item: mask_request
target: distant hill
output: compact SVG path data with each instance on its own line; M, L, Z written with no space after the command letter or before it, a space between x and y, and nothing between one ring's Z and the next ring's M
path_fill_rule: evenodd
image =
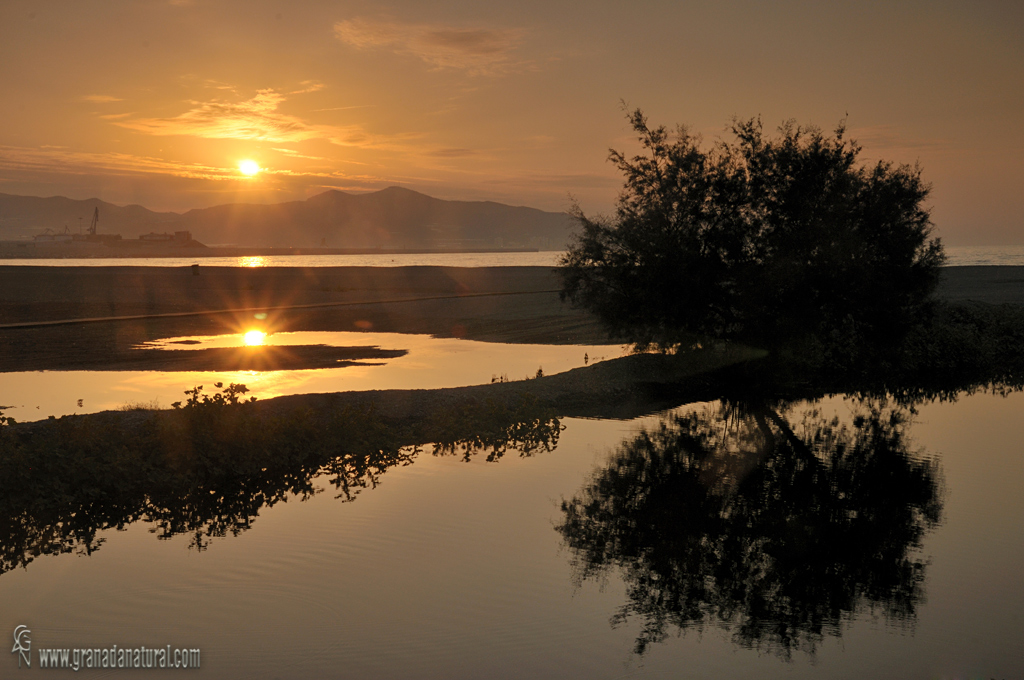
M180 224L181 216L174 213L162 213L151 211L139 205L119 206L97 199L75 200L59 196L46 198L12 195L0 193L0 240L15 239L33 236L49 229L55 232L62 232L67 228L72 234L88 228L94 209L98 207L100 212L100 226L98 231L102 233L120 233L126 238L133 238L140 234L173 230Z
M139 205L118 206L96 199L79 201L61 197L43 198L0 194L0 240L29 237L45 230L78 232L80 216L86 228L96 206L100 213L99 233L120 233L125 239L152 232L191 231L194 238L208 244L233 244L247 246L308 247L322 245L334 248L417 248L440 249L508 248L563 249L572 227L568 215L490 202L445 201L397 186L371 193L353 194L331 190L306 200L274 204L230 204L189 211L183 214L151 211Z

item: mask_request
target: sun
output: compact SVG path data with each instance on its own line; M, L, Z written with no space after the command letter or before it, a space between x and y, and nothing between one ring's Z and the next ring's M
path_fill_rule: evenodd
M250 160L241 160L238 165L239 171L246 176L254 176L262 170L256 161Z

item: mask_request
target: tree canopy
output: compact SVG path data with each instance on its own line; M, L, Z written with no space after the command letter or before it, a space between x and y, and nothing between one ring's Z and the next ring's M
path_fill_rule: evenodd
M844 122L829 136L816 127L786 122L775 137L766 136L759 118L731 123L731 139L708 146L680 125L672 135L663 127L652 128L638 109L628 116L644 150L633 158L612 149L610 158L624 174L624 185L613 217L587 217L577 205L572 212L581 230L562 259L563 296L597 314L614 335L643 346L653 344L669 347L690 341L693 336L740 339L776 346L798 338L838 336L875 341L899 337L912 323L934 289L944 256L939 240L931 237L930 215L924 204L931 188L922 181L920 168L883 161L868 166L857 161L862 147L846 138Z

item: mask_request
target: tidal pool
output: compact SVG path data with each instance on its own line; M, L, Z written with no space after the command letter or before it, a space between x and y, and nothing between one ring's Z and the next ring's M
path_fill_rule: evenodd
M223 335L171 337L139 346L181 352L212 348L245 347L258 352L260 346L273 347L324 345L339 347L376 347L407 352L402 356L384 359L366 359L340 368L276 371L47 371L0 373L0 406L6 414L22 422L76 413L90 413L137 404L154 404L165 409L184 398L184 391L202 385L207 393L216 391L213 384L243 383L258 400L292 394L389 389L430 389L481 384L497 380L520 380L536 376L538 370L548 375L623 355L624 346L540 345L494 343L408 334L360 332L285 332L268 334L258 331Z
M511 449L496 461L406 450L360 494L341 498L323 476L313 480L323 492L266 507L231 504L247 518L242 528L198 544L188 531L158 541L153 523L140 518L98 535L102 542L64 554L36 554L28 564L0 574L1 628L30 627L33 648L160 645L201 648L203 677L474 678L677 678L1019 678L1024 672L1024 589L1021 585L1024 458L1021 454L1023 393L1004 396L983 393L906 408L884 400L831 399L772 406L731 402L694 404L632 421L565 419L551 450L520 457ZM116 677L148 677L152 671L118 671ZM107 677L114 672L79 671L81 677ZM28 546L7 542L6 556Z

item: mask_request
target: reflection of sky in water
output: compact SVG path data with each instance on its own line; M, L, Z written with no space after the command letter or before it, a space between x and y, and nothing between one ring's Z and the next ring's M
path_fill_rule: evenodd
M155 266L178 267L200 264L205 267L274 267L279 266L300 267L355 266L390 267L401 266L450 266L469 267L532 266L555 267L562 253L554 251L536 252L461 253L391 253L369 254L246 256L236 257L79 258L6 260L5 265L54 266ZM1024 246L946 246L947 265L1024 265Z
M266 341L267 337L267 333L257 330L246 331L243 337L245 346L259 346L267 344Z
M353 266L391 267L402 266L450 266L467 267L532 266L555 267L562 253L557 251L533 252L434 253L309 254L303 255L188 257L102 258L79 258L6 260L5 265L58 266L155 266L178 267L199 264L205 267L320 267Z
M1024 458L1018 454L1024 433L1024 392L1005 399L985 393L922 406L911 430L915 448L940 457L948 493L942 526L925 536L921 551L929 559L926 595L913 630L893 629L868 610L849 623L841 638L826 635L815 656L797 655L789 663L763 650L737 647L728 632L714 627L666 639L638 661L630 653L641 627L635 618L609 625L628 595L617 571L603 584L574 585L569 555L554 528L560 518L559 500L573 497L620 443L658 425L657 417L628 422L569 419L555 452L523 459L511 452L496 464L423 454L410 466L389 469L380 485L347 504L336 500L333 487L307 501L280 503L261 512L247 532L215 540L205 553L187 549L188 535L157 541L145 521L102 533L107 543L91 555L41 556L27 568L0 575L0 600L11 617L26 616L37 646L87 646L173 643L203 648L203 677L500 678L788 678L799 680L826 678L1019 678L1024 662L1019 630L1024 601L1019 572L1024 555L1019 518L1024 517ZM848 422L847 403L835 398L813 407ZM112 677L150 677L126 671ZM789 422L802 421L797 409Z
M55 371L0 374L0 405L11 407L5 413L19 420L30 421L54 415L95 412L137 403L151 404L155 399L163 409L173 402L184 400L184 390L203 384L206 393L215 392L214 382L245 384L258 399L294 394L385 389L429 389L489 383L495 377L519 380L535 376L540 368L546 376L583 366L585 354L591 362L622 355L622 346L536 345L516 345L390 333L326 332L271 333L261 337L240 334L170 338L145 345L183 351L211 348L268 345L325 345L343 347L367 346L407 350L407 355L391 359L370 359L359 365L328 369L276 371L167 372L151 371ZM195 344L175 344L184 340L199 342Z

